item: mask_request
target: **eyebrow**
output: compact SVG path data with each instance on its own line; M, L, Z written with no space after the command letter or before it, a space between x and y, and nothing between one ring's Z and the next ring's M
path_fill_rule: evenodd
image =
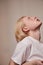
M28 17L28 19L31 19L31 17Z
M38 19L36 16L34 19Z

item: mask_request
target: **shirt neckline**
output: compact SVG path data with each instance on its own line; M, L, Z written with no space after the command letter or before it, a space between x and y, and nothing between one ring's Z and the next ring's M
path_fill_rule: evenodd
M34 41L39 43L40 41L36 39L31 36L28 36L30 39Z

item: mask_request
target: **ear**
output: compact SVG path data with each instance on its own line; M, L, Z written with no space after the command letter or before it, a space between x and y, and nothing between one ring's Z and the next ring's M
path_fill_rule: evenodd
M26 26L25 25L22 29L23 32L27 33L29 30L30 29Z

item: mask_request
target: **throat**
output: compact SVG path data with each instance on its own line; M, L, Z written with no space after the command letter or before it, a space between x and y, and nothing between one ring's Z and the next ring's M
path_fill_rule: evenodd
M28 36L30 36L34 38L39 41L40 41L40 37L41 38L39 34L33 31L30 31L28 34Z

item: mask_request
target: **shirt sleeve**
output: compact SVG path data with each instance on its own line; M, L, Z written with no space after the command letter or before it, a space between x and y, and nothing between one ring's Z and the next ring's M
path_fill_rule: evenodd
M15 51L12 57L11 58L14 62L21 65L25 60L25 58L26 46L21 43L19 45L18 43L15 49Z

